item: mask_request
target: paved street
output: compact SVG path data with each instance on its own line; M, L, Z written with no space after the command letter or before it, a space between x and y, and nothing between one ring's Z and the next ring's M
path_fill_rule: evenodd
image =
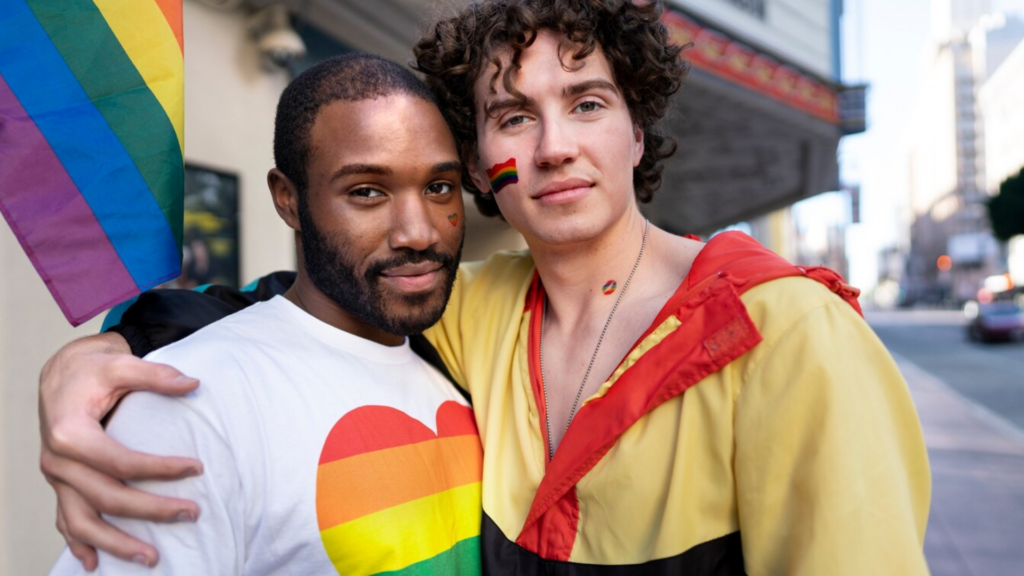
M954 312L910 311L867 314L869 321L897 360L918 406L932 467L933 483L932 507L924 550L934 576L1018 575L1024 573L1024 344L981 345L965 341L963 315Z
M968 342L965 335L966 320L960 311L899 311L868 314L869 322L890 351L923 368L960 393L1002 416L1024 431L1024 342L985 344Z

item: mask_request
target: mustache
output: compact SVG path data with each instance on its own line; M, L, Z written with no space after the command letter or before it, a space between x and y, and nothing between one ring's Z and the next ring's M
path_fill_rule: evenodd
M398 255L375 262L368 267L365 273L365 277L370 280L382 274L385 270L409 264L415 264L423 262L435 262L441 264L442 268L450 270L457 266L457 258L454 253L440 252L433 248L420 251L404 248Z

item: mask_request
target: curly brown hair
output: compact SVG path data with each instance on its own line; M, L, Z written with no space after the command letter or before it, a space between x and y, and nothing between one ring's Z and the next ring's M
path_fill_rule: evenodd
M477 143L473 85L486 66L494 64L497 70L491 80L492 88L500 75L505 90L514 97L524 97L513 85L522 52L533 44L539 30L550 30L560 34L577 46L572 55L574 61L582 60L600 47L612 70L616 84L622 92L632 120L644 132L644 154L634 171L633 182L637 201L647 203L661 184L662 161L676 152L676 142L661 133L657 125L668 110L671 96L678 91L689 69L689 63L679 57L683 47L670 43L667 31L659 19L665 8L660 0L645 2L626 0L488 0L472 3L455 16L437 21L415 46L413 67L426 75L425 81L437 97L441 110L453 131L464 157L475 152ZM486 216L501 216L493 195L481 192L465 173L462 186L473 194L479 210ZM511 64L503 73L499 55L511 50Z

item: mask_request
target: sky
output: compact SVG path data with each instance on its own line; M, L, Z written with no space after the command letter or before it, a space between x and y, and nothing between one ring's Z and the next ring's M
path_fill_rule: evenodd
M929 0L847 0L843 25L843 79L845 83L867 82L870 86L868 96L868 132L842 139L839 151L842 182L861 185L861 223L848 228L847 251L850 262L850 282L857 287L870 288L877 282L877 256L881 249L898 244L904 224L902 214L907 204L906 133L916 97L919 69L929 30L930 15Z
M877 257L881 249L896 245L906 236L908 196L906 166L908 133L911 115L917 95L917 85L924 51L928 42L931 0L846 0L843 20L843 81L847 84L869 82L868 105L868 130L864 134L846 137L841 141L839 152L841 179L845 184L861 184L862 223L848 227L847 252L850 263L850 283L868 290L877 283ZM992 0L993 10L1024 16L1024 0Z

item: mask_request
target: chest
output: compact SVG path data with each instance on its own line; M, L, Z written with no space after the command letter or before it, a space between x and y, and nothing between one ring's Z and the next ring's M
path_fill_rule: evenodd
M615 425L614 418L583 410L551 461L547 461L543 409L530 389L528 359L519 358L518 369L505 393L476 408L490 412L484 420L485 436L484 513L505 539L544 558L595 564L636 564L677 555L698 544L738 530L732 461L734 444L731 423L731 371L715 373L684 394L677 395L632 423L615 439L604 444L595 433L603 426ZM608 394L607 390L586 406L597 409Z
M731 419L734 376L727 366L761 339L735 294L725 290L699 294L700 300L676 302L671 310L627 340L625 358L600 376L597 389L583 401L552 458L548 460L547 421L552 399L545 400L539 358L540 321L534 321L537 306L527 306L514 337L498 342L490 362L475 362L469 372L470 382L487 382L486 386L471 386L477 419L485 449L484 511L506 538L544 558L583 562L622 564L681 552L683 543L700 542L710 528L719 536L735 525Z
M652 322L663 303L653 298L631 302L605 317L595 318L572 329L547 318L542 319L541 336L536 350L541 368L542 397L536 400L544 403L546 418L545 425L552 453L557 449L569 425L581 406L598 392Z
M303 380L302 392L285 393L289 382L276 382L275 390L257 398L247 416L262 423L258 429L251 429L246 445L239 439L232 444L249 446L243 464L248 549L253 566L285 557L316 563L309 573L358 573L367 574L400 570L432 558L443 558L454 574L475 574L478 563L482 453L472 411L449 384L405 368L405 378L390 382L391 388L368 392L373 385L383 388L381 377L357 382L353 371L336 372L330 383L316 388Z

